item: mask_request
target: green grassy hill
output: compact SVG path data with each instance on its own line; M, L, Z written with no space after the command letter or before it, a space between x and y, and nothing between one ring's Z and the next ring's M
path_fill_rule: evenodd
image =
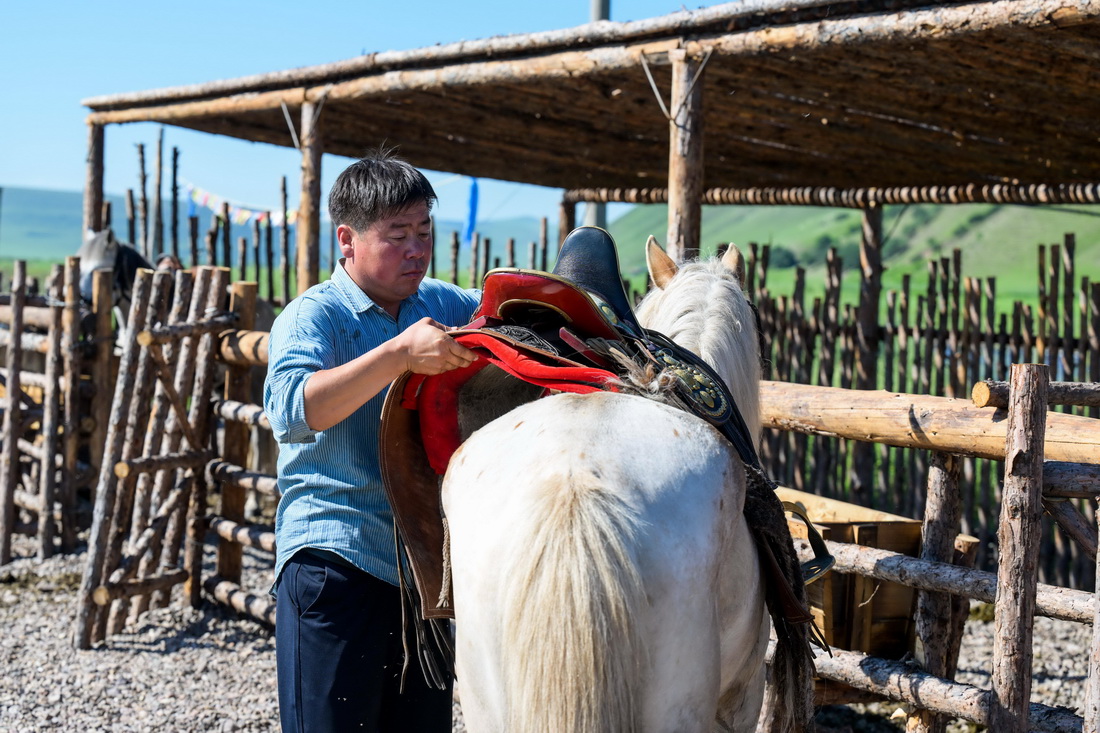
M928 260L949 257L954 247L962 250L964 276L997 278L999 308L1016 299L1035 301L1037 274L1037 244L1061 243L1066 232L1077 234L1077 274L1100 278L1100 207L1033 207L979 204L952 206L917 205L885 207L885 288L899 288L903 274L911 274L917 293L925 287ZM706 206L703 211L702 254L713 253L719 243L736 242L747 255L750 242L771 246L768 286L776 294L791 293L796 263L806 268L809 299L823 293L823 266L828 248L836 247L845 266L844 301L855 302L861 221L859 211L816 207L764 207ZM4 187L0 215L0 272L11 273L11 259L28 259L31 273L48 271L50 262L60 262L79 247L81 193ZM663 244L667 227L667 205L636 206L609 225L619 245L623 273L639 287L644 280L644 244L651 233ZM507 239L515 238L517 265L529 267L529 243L538 239L540 222L533 216L480 222L479 233L491 241L491 267L497 258L504 262ZM463 229L462 222L437 222L437 275L449 276L451 231ZM111 197L115 230L125 239L125 209L120 197ZM329 235L327 222L322 222L322 270L329 268ZM463 281L468 270L468 248L462 247L459 266ZM252 234L249 226L234 226L231 241ZM200 210L200 227L205 234L211 212ZM557 242L556 222L551 218L550 241Z
M1100 207L1073 206L1033 207L1006 205L973 204L952 206L916 205L886 207L884 215L885 289L899 288L904 274L913 275L913 288L924 289L928 260L950 257L954 247L962 251L962 275L997 279L998 302L1036 299L1037 245L1061 243L1066 232L1076 235L1076 267L1078 276L1100 277ZM859 211L816 207L730 207L706 206L703 213L701 253L713 253L719 243L734 242L748 255L750 242L771 246L768 286L773 293L790 293L796 264L807 268L807 294L809 298L822 294L825 253L835 246L844 264L844 300L854 303L858 281L858 251L861 234L861 216ZM609 225L619 245L623 272L632 279L644 276L644 243L651 233L663 244L667 225L667 205L638 206Z

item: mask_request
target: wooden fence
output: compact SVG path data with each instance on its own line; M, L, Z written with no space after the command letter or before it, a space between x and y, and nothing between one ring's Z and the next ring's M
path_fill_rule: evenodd
M89 525L95 466L101 459L108 395L113 383L111 369L111 275L103 271L94 278L91 310L81 303L79 259L72 257L53 267L42 294L37 283L26 277L26 262L16 261L9 292L0 295L0 348L5 366L0 370L0 408L3 412L2 461L0 472L0 566L12 560L12 540L16 533L38 537L38 558L49 558L56 551L74 551L78 533Z
M1066 235L1064 244L1038 247L1037 307L1016 301L1007 312L996 310L996 278L965 278L961 251L928 263L928 280L918 293L907 275L900 290L887 292L881 308L864 309L840 304L842 264L834 249L827 258L825 295L807 303L804 270L798 267L792 294L776 294L767 287L769 248L750 245L746 284L759 309L768 377L786 382L965 398L973 384L987 379L1005 381L1010 363L1047 363L1056 381L1100 381L1100 284L1076 272L1074 236ZM926 454L820 436L769 431L761 448L766 467L781 482L794 488L920 519L925 502L923 479L930 460ZM995 520L1001 499L1000 469L992 459L965 458L961 468L962 530L979 538L977 567L992 568L996 562ZM1061 531L1044 532L1041 573L1042 580L1090 590L1095 582L1093 559L1082 554ZM859 268L861 294L880 290L880 268ZM1065 405L1053 408L1068 414L1100 416L1100 408ZM1095 507L1080 502L1091 522ZM861 364L871 373L860 375Z

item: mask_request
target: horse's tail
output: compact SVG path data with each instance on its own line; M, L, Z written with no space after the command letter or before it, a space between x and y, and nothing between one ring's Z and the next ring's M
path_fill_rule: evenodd
M503 600L503 675L508 713L508 730L536 733L636 731L639 718L639 680L644 664L640 632L630 609L644 607L644 592L632 548L638 522L626 504L590 472L580 476L571 472L568 477L551 478L538 494L540 504L529 514L530 539L507 563L511 589Z

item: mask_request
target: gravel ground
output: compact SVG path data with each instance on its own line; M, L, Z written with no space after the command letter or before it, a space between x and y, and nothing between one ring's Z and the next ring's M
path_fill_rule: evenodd
M197 611L180 604L148 613L139 627L113 637L95 650L75 651L70 642L85 554L58 556L42 563L33 558L34 542L16 537L14 563L0 568L0 733L32 731L278 731L274 646L271 630L210 602ZM1047 619L1037 619L1033 700L1081 709L1092 627ZM885 703L871 706L830 707L817 716L823 733L875 733L905 729L898 704ZM994 624L976 620L967 624L958 680L987 687ZM263 556L246 554L247 586L264 589L270 582L269 562ZM965 733L976 729L960 722L951 725L953 733ZM464 730L458 706L454 731Z

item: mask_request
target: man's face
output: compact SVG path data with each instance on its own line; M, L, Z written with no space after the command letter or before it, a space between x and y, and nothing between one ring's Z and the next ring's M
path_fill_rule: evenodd
M402 300L415 293L425 275L432 252L432 226L427 202L419 202L394 216L376 221L363 232L357 232L344 224L337 228L337 233L342 255L346 258L345 269L359 287L381 307L396 316Z

